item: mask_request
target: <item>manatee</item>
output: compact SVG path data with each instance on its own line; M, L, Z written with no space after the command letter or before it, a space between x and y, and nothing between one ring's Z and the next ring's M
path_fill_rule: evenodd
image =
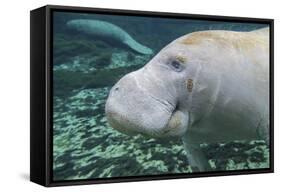
M178 38L166 46L143 67L122 77L111 89L106 102L105 110L108 123L114 128L129 135L142 134L146 136L161 139L180 138L183 142L187 155L188 160L193 170L200 171L207 171L212 170L204 153L200 148L200 144L207 143L230 142L236 140L253 140L260 139L268 141L269 137L269 28L265 28L248 32L239 32L223 30L214 30L193 32Z
M144 54L152 54L153 52L151 49L139 43L135 40L125 31L119 27L111 23L103 21L98 20L82 19L74 19L76 20L71 20L67 22L67 26L71 29L78 30L76 31L82 32L89 35L99 37L104 39L105 40L111 41L113 40L121 44L126 46L139 53Z

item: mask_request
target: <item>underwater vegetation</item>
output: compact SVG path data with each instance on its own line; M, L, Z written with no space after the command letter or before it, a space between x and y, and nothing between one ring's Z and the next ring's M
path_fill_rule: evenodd
M152 139L147 139L140 135L132 137L122 134L111 128L109 126L104 115L104 105L109 88L94 88L89 89L83 89L67 99L62 99L59 97L55 97L54 102L54 166L54 180L78 179L143 175L153 175L173 173L190 173L192 170L188 163L184 149L180 140L175 140L167 141ZM269 162L269 152L266 144L262 141L253 141L248 143L240 141L236 141L228 143L209 144L201 144L202 149L206 152L210 163L214 170L232 170L241 169L264 168L268 167Z
M110 63L110 56L111 49L109 45L102 41L97 40L95 41L90 41L87 38L78 36L77 37L73 39L74 38L68 35L58 34L54 36L54 47L53 51L54 57L54 65L58 65L66 62L71 61L72 58L76 56L86 56L90 53L91 57L95 56L99 56L106 60L105 61L101 63L105 65ZM109 57L109 58L106 58L106 56ZM109 61L106 63L104 62Z
M191 173L192 171L180 140L160 140L145 138L140 135L130 137L120 133L109 126L105 117L105 103L110 89L122 76L143 66L162 48L177 37L190 32L206 29L227 29L247 31L261 27L260 25L230 24L211 22L175 20L153 18L115 17L105 15L58 13L54 15L53 69L53 176L56 181L64 180L101 178L131 176L168 174L177 173ZM202 144L201 148L206 152L210 164L214 170L229 170L261 168L269 167L269 149L263 141L234 141L229 143ZM100 19L114 24L127 31L137 41L153 49L153 55L140 54L100 39L74 32L66 27L67 20L80 19Z
M98 88L111 86L118 80L123 76L129 72L137 69L141 67L137 65L133 65L133 66L115 68L113 69L100 69L93 71L89 73L85 73L77 71L66 71L62 70L56 71L54 77L53 76L54 86L54 94L57 96L65 96L69 95L71 91L79 89Z

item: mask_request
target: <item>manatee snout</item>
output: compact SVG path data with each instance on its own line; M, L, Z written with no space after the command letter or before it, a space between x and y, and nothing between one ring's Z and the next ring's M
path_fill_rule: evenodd
M145 84L153 85L153 82L145 81L140 78L142 71L139 70L126 75L113 86L110 92L106 103L105 110L108 122L113 128L123 133L130 135L141 134L150 137L158 138L169 137L177 137L182 135L187 127L188 119L185 114L178 110L177 107L176 101L167 101L167 99L147 90ZM155 91L158 92L162 91Z

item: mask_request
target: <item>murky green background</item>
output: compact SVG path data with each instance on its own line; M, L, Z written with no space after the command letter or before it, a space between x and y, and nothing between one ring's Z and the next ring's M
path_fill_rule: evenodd
M117 132L108 125L104 112L105 102L110 89L122 76L145 65L154 55L142 55L122 46L71 30L66 26L66 22L73 19L96 19L110 22L122 28L140 43L152 49L155 55L166 45L173 40L185 34L195 31L217 29L248 31L266 26L258 24L213 22L205 21L172 19L160 18L136 17L54 12L54 25L53 38L53 85L54 89L53 106L53 176L55 181L67 180L105 178L112 177L167 174L176 173L188 173L192 171L186 158L184 149L180 140L166 141L145 138L139 135L130 137ZM260 168L269 167L269 150L263 141L252 141L248 142L234 141L230 143L201 144L201 148L206 151L210 163L215 170L230 170Z

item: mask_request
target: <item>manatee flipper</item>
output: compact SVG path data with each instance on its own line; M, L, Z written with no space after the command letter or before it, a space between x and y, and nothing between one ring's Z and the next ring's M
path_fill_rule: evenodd
M135 51L142 54L151 54L154 52L151 49L139 43L132 38L130 37L128 37L123 43L125 44Z
M200 172L211 171L212 169L210 165L206 156L200 147L200 145L199 144L195 144L189 141L187 141L184 139L183 138L183 142L185 150L187 154L187 158L189 163L191 167L193 172Z

